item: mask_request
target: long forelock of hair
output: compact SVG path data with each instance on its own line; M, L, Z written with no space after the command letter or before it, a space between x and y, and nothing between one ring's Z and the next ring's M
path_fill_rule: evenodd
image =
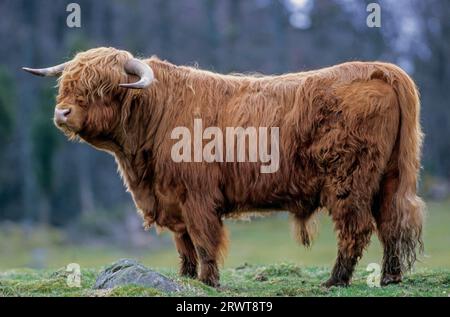
M78 53L73 59L62 75L59 79L58 84L60 88L60 93L63 93L62 89L66 89L71 92L76 91L82 93L89 103L99 98L102 99L106 96L111 96L117 89L121 83L126 81L127 76L123 69L125 62L132 57L130 53L112 48L102 48L104 47Z

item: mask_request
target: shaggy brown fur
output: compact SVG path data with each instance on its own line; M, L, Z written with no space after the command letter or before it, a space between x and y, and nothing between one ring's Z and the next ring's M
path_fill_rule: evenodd
M218 261L224 256L227 241L222 221L223 217L253 210L286 210L293 214L298 238L305 246L311 243L309 222L314 213L322 208L329 211L338 233L338 255L331 277L324 285L348 285L355 266L369 242L372 233L376 230L384 247L382 284L400 282L402 271L411 267L416 259L416 249L422 245L421 238L424 205L416 193L422 136L419 120L419 97L413 81L396 65L378 62L352 62L314 71L276 76L223 75L189 67L177 66L153 57L144 61L153 69L156 80L148 89L130 90L118 87L119 83L136 81L123 71L125 62L131 57L130 53L110 48L97 48L76 55L62 75L59 83L58 108L71 108L67 123L60 127L71 137L77 137L115 156L122 177L148 227L153 224L171 230L181 259L181 274L196 278L198 261L200 264L199 280L216 287L219 281ZM177 141L170 138L171 130L182 125L192 130L194 118L202 118L204 127L280 127L280 169L274 174L260 174L260 163L176 163L171 160L171 147Z

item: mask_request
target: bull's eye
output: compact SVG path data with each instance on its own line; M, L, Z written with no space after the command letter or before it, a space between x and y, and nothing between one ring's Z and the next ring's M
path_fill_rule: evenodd
M76 104L82 107L85 107L86 105L86 101L84 97L82 96L77 96L75 99Z

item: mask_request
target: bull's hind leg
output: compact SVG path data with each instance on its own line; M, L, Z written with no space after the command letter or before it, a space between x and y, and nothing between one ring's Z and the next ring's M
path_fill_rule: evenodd
M392 87L378 79L366 82L359 82L340 88L336 94L343 96L342 102L339 106L343 115L338 116L337 127L326 132L326 136L321 141L318 157L324 165L327 178L322 199L323 203L330 211L335 222L339 240L337 260L332 272L331 278L326 282L326 286L337 285L347 285L350 281L354 268L364 249L368 245L375 222L371 209L374 196L379 190L380 182L392 153L399 129L399 110L396 93Z
M392 210L392 203L394 194L398 186L398 171L391 168L386 174L383 179L379 193L375 198L373 206L373 212L376 220L378 233L379 238L383 246L383 260L381 285L385 285L393 283L400 283L402 279L402 275L401 262L399 257L399 253L397 249L397 238L392 219L395 214L395 210Z
M401 210L397 210L398 206L394 203L399 181L399 174L395 166L397 160L393 160L394 164L394 168L390 167L384 178L380 190L374 205L373 211L376 219L379 238L384 248L382 270L381 285L396 284L402 282L402 271L409 269L416 259L416 249L422 246L421 236L422 218L415 218L412 211L415 206L411 204L411 200L406 200L408 217L403 218L402 217ZM417 204L421 203L419 198L415 197Z
M339 207L335 208L332 212L336 229L338 232L338 255L330 278L323 284L327 287L336 286L347 286L350 282L354 269L364 250L368 246L373 229L373 219L371 215L370 210L365 204L358 204L348 199L339 203Z
M195 247L200 263L200 270L199 279L204 283L210 286L219 287L219 274L218 263L221 257L226 244L226 237L222 222L218 215L215 213L213 208L208 208L204 205L200 204L201 198L193 202L187 201L184 206L183 214L187 228L189 234Z
M353 155L344 159L330 180L326 197L326 205L330 211L335 224L335 228L338 233L338 253L336 262L333 268L331 277L325 284L325 286L345 286L349 284L355 267L364 250L368 245L375 226L375 220L372 214L371 207L374 193L377 192L381 173L385 165L384 160L380 160L380 153L375 145L368 144L359 144L357 151L358 155Z
M192 278L197 278L197 256L195 248L193 243L187 231L182 233L174 233L174 239L176 247L180 256L180 275Z

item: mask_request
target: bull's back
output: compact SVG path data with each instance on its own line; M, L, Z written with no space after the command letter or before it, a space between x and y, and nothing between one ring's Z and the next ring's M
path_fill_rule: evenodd
M372 64L355 63L312 73L298 83L298 87L290 97L272 95L272 97L258 96L274 106L270 108L263 108L262 114L255 114L257 120L253 122L256 126L280 126L280 170L273 174L260 174L258 163L238 163L238 165L228 165L224 170L228 182L226 197L234 205L260 206L278 208L287 208L299 202L313 206L319 196L325 194L336 195L322 190L326 184L343 175L337 175L336 171L348 168L350 176L352 164L359 156L362 148L373 147L378 155L372 159L381 161L379 166L384 168L391 155L397 136L399 125L399 112L396 93L390 85L380 78ZM343 71L342 78L335 80L337 70Z

